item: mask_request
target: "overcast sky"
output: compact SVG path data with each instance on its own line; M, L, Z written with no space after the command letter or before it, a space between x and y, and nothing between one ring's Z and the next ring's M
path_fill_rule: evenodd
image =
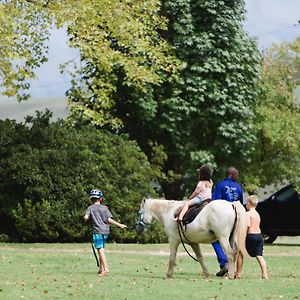
M246 0L246 7L247 11L246 20L244 26L249 35L257 37L259 48L261 50L268 48L274 43L280 43L284 41L291 41L300 35L300 24L297 23L300 18L300 0ZM37 73L39 78L32 83L31 94L33 98L40 97L38 98L64 97L64 93L70 86L68 77L64 76L59 73L59 64L63 63L73 58L79 59L79 55L77 51L68 47L66 33L62 30L59 31L55 30L49 42L50 47L49 54L49 61L40 68Z

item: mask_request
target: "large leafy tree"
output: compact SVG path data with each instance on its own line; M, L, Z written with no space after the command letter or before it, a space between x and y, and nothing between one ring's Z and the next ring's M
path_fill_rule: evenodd
M159 115L162 125L163 139L168 140L167 149L168 154L167 167L177 173L184 173L188 176L195 173L196 167L203 163L208 162L216 167L216 178L225 174L224 170L228 165L233 164L240 168L249 158L254 138L252 122L257 92L256 87L260 65L260 57L255 44L245 33L242 27L242 22L244 18L244 1L165 1L164 12L170 20L169 30L163 34L175 47L176 55L184 64L180 78L166 88L159 109L165 113ZM185 180L179 180L173 185L167 185L171 196Z
M89 99L92 104L97 102L91 111L88 101L74 103L74 110L82 112L86 117L103 126L108 118L116 127L119 121L109 117L113 104L110 94L114 91L115 79L112 69L120 67L124 70L128 85L134 85L142 89L148 83L158 84L161 80L157 73L162 72L173 73L173 69L176 64L168 54L169 45L159 37L156 30L165 28L165 19L157 14L160 2L156 0L147 0L143 1L101 0L92 1L84 0L73 1L43 0L5 0L0 2L0 37L3 42L0 49L0 65L1 93L10 96L16 96L21 100L28 98L29 80L35 77L34 70L47 60L47 41L52 26L68 28L71 47L79 48L84 61L84 66L74 66L80 68L74 74L74 85L82 87L81 81L86 83L87 79L82 76L86 72L91 75L88 82L91 88L98 91L95 99L90 99L85 90L77 90L81 99ZM93 63L100 67L100 72L95 74ZM77 96L73 94L72 99L76 102ZM93 81L93 77L97 77L97 81Z
M255 137L252 126L253 112L255 107L256 87L260 58L254 42L249 39L241 27L244 16L244 1L206 1L183 0L179 1L163 1L159 12L169 20L167 28L154 28L172 47L172 52L180 62L178 76L170 76L167 68L159 70L159 86L153 81L146 82L142 87L134 82L129 83L126 69L120 59L110 59L104 62L95 51L86 52L93 44L86 40L77 45L83 49L83 58L88 64L79 71L83 79L80 86L77 81L69 92L72 102L81 103L81 120L87 115L97 124L115 129L119 132L126 132L137 141L150 158L163 152L167 154L165 161L159 160L164 174L161 178L164 193L167 198L182 198L185 189L191 188L188 184L195 180L196 170L200 163L209 162L223 173L222 165L234 164L240 166L249 159ZM125 44L120 36L112 33L108 38L109 52L127 57L133 46ZM104 116L109 119L106 125L100 122L105 117L98 119L97 111L108 114ZM153 68L156 62L149 55L144 63ZM75 38L80 36L80 29L76 23L72 30ZM113 88L108 91L102 82L113 83ZM119 120L120 127L115 126L114 120ZM107 31L100 28L97 35ZM107 96L112 105L107 106Z
M300 67L300 38L297 38L294 42L274 46L266 52L263 58L263 64L264 66L260 83L260 93L256 105L255 128L257 132L256 136L255 149L251 158L251 163L244 166L246 175L245 182L250 190L254 190L260 187L270 184L282 183L287 180L291 182L298 182L300 171L300 161L299 157L300 149L300 116L299 97L297 102L294 92L299 81Z

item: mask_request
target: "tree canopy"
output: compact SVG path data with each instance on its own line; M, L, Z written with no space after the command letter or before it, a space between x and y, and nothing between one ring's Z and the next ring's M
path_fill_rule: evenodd
M300 107L295 98L294 92L299 81L300 67L300 38L297 38L294 42L274 46L266 52L263 58L263 67L259 88L260 92L256 104L254 124L256 132L255 149L252 153L251 162L245 166L245 182L250 190L254 190L265 185L287 181L296 183L299 179L300 169L300 160L299 156L300 150Z
M8 0L6 1L0 1L0 38L1 42L0 51L0 90L2 94L10 97L15 96L20 100L28 99L29 95L28 91L29 87L29 80L35 78L35 69L47 61L47 47L45 42L49 37L49 24L50 20L47 11L40 9L40 7L32 4L27 1L22 1Z
M255 44L243 31L244 5L243 1L162 1L162 6L154 12L168 20L168 27L151 27L153 34L160 45L170 45L165 48L165 59L160 61L165 66L172 61L171 70L176 66L177 73L170 72L170 66L154 70L157 80L144 80L142 85L130 80L127 69L123 62L123 57L135 58L131 44L123 40L118 33L112 31L102 47L108 47L104 54L94 39L89 40L81 33L82 27L79 22L71 26L71 37L81 51L84 67L79 70L81 80L74 83L68 94L75 110L74 119L82 121L90 118L93 123L116 132L125 132L135 139L150 159L158 153L166 153L165 161L160 161L163 174L160 179L164 194L168 198L181 199L194 181L197 167L203 163L210 163L222 173L224 164L234 164L238 167L248 160L255 137L252 124L257 93L256 86L260 62L260 57ZM107 23L95 27L93 22L86 24L97 38L107 32ZM158 63L148 55L139 64L153 68ZM133 73L142 79L136 66Z

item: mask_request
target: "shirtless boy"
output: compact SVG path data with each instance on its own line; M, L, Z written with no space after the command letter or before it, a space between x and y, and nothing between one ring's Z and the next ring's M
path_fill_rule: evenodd
M259 263L262 272L261 277L263 279L268 279L267 266L265 261L262 255L263 251L263 239L260 228L260 216L256 210L256 207L258 203L258 198L256 195L252 195L247 198L246 209L247 207L248 228L246 240L246 247L247 251L251 257L255 257ZM242 270L243 262L243 257L241 253L239 253L237 259L237 267L236 278L240 278Z

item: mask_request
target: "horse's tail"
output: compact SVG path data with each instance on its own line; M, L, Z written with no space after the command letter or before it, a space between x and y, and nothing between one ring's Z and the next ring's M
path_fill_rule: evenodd
M247 226L248 228L247 222L247 218L246 211L242 204L238 201L233 201L235 202L232 202L233 207L236 213L236 219L233 231L231 243L234 251L241 251L242 255L247 257L249 256L245 246L245 242L247 233Z

